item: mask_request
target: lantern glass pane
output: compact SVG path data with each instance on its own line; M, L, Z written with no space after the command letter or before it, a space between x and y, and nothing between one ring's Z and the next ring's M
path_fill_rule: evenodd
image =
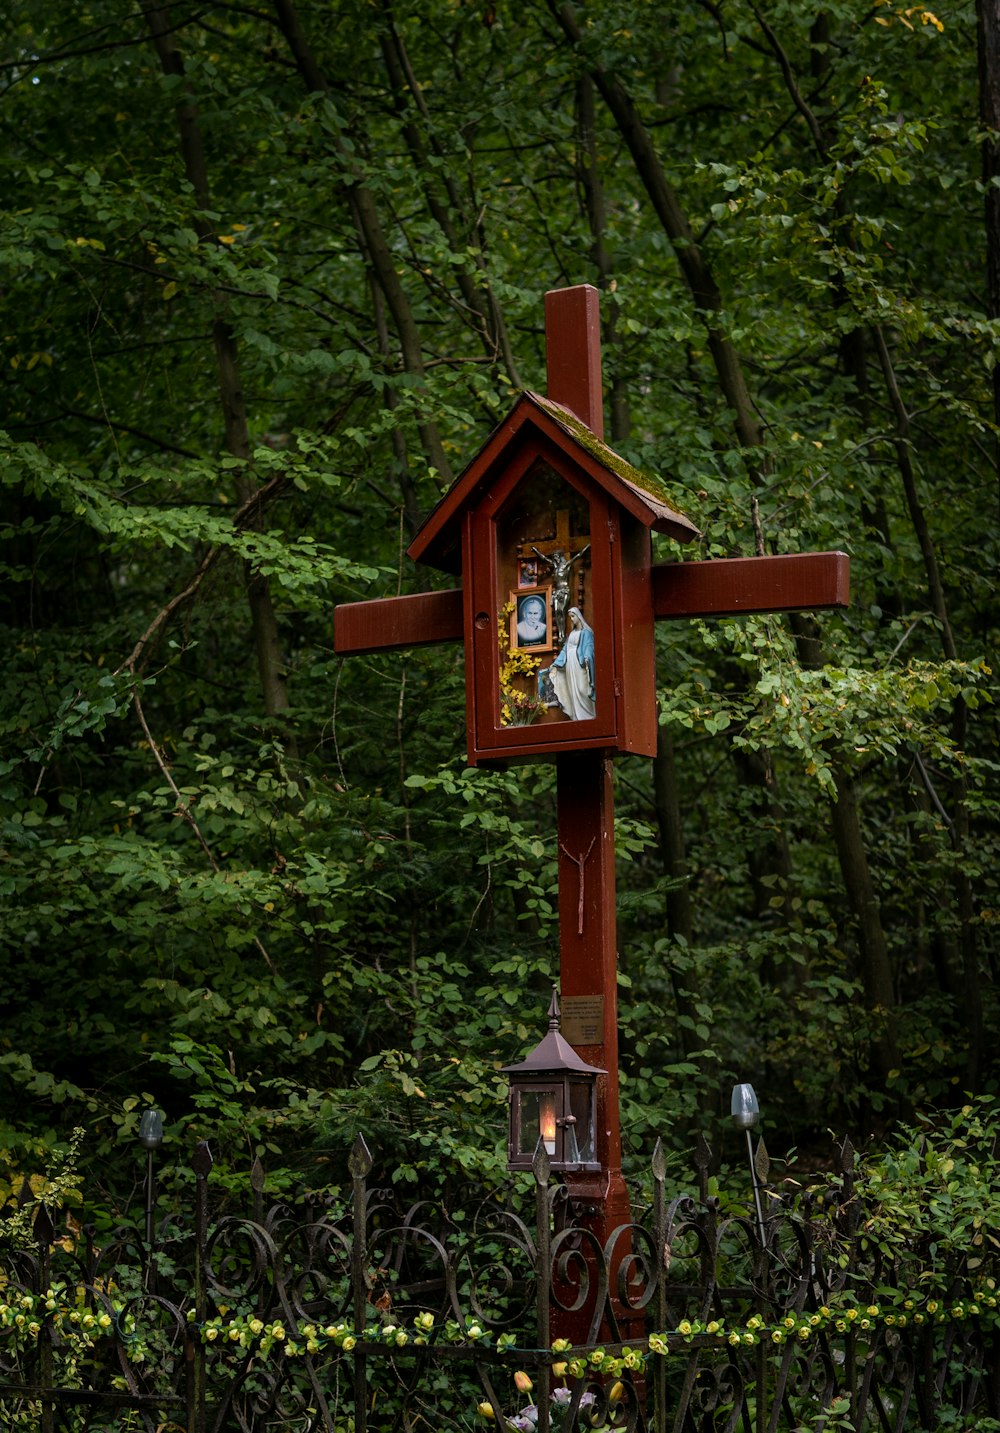
M593 1107L593 1086L591 1081L573 1081L570 1086L571 1113L576 1119L575 1132L580 1161L584 1163L593 1162L595 1158Z
M550 1157L556 1153L556 1119L555 1096L553 1090L521 1090L520 1095L520 1119L518 1129L518 1155L533 1155L539 1141L541 1137L545 1148Z

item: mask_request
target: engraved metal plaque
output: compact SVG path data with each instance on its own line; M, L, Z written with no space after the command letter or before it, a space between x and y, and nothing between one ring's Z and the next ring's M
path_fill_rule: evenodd
M590 996L572 996L564 997L561 1004L561 1034L572 1045L602 1045L604 1040L604 997L600 995Z

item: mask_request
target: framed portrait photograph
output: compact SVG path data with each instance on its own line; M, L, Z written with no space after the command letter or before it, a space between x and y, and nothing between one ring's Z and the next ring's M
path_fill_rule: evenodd
M554 640L551 601L551 586L537 586L520 590L510 593L511 607L509 649L545 652L552 649Z

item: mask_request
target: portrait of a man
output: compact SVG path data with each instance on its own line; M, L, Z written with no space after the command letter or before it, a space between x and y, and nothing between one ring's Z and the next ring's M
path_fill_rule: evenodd
M542 648L550 645L549 628L549 614L547 598L544 590L530 593L517 595L512 645L521 648L535 647Z

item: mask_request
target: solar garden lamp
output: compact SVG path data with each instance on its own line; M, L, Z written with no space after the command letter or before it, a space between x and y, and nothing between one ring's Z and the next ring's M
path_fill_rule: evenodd
M597 1078L607 1071L585 1064L561 1034L558 996L554 986L550 1003L548 1033L523 1062L502 1068L509 1081L508 1170L530 1170L539 1145L545 1150L552 1171L599 1172L595 1146Z
M154 1167L154 1153L163 1144L163 1117L161 1112L155 1109L147 1109L142 1115L139 1123L138 1140L147 1153L146 1192L146 1242L151 1247L153 1243L154 1231L155 1178Z
M760 1183L758 1178L751 1131L758 1125L760 1117L759 1105L753 1086L748 1083L740 1083L733 1086L731 1105L731 1117L736 1128L745 1132L751 1179L753 1189L760 1243L763 1250L766 1243L766 1237Z

